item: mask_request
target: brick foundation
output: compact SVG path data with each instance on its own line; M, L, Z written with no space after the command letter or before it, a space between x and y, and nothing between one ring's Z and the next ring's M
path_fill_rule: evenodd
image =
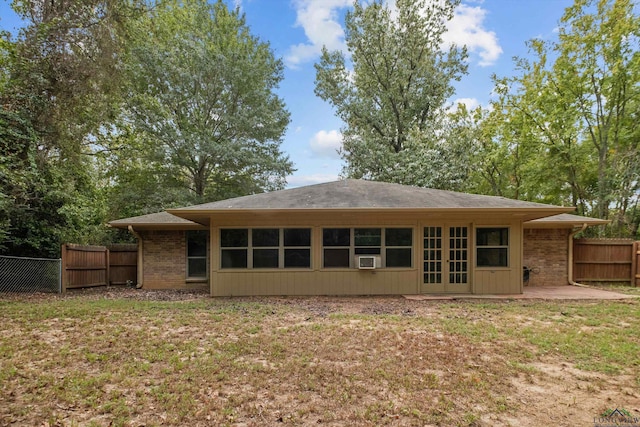
M188 282L186 278L187 251L185 231L146 231L140 233L143 239L143 252L144 268L143 288L148 289L208 289L208 284L201 282Z
M538 274L531 272L529 282L524 286L559 286L568 284L568 237L571 230L565 229L524 229L523 256L523 266L539 270Z

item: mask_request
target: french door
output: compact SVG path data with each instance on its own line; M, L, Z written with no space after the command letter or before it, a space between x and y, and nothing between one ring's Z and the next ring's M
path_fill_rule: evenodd
M470 265L469 258L470 252L469 245L470 228L466 225L450 225L427 225L423 227L422 293L470 293Z

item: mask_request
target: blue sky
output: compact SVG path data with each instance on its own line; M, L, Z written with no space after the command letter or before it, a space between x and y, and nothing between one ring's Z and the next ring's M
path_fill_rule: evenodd
M353 0L226 0L230 6L236 5L241 8L253 33L270 44L276 56L282 58L285 64L284 78L278 91L291 114L291 121L281 148L291 157L297 171L287 179L290 187L330 181L337 179L343 165L336 151L340 146L341 121L336 118L330 105L314 95L315 65L321 48L324 44L330 49L345 49L343 27L344 13L353 5ZM525 42L533 38L553 39L564 9L572 4L572 0L468 0L462 2L449 26L447 41L467 45L469 50L469 74L455 84L456 92L450 103L463 102L470 106L487 105L492 93L491 75L508 76L513 74L513 56L528 56ZM0 0L0 27L15 34L19 22L10 8L10 0Z

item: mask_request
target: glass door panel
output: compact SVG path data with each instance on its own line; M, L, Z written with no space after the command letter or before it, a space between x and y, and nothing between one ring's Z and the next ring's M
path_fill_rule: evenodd
M459 293L465 293L470 291L469 256L469 226L433 226L427 225L423 229L422 293L444 293L448 292Z
M442 284L443 269L442 254L443 250L442 243L442 227L424 227L424 239L423 248L424 252L423 259L423 284Z
M463 226L461 227L449 227L449 257L448 261L449 267L449 284L468 284L468 227Z

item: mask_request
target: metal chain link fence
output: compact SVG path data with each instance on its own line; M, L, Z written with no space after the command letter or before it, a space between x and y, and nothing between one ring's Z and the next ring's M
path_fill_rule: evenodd
M61 259L55 259L23 258L20 257L0 256L0 292L61 292Z

